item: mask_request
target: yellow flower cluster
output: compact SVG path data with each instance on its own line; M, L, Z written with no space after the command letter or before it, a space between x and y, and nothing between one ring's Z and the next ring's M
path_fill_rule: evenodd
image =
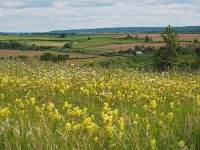
M9 116L10 112L9 108L7 107L3 108L0 108L0 116L3 117L7 118Z
M110 109L112 108L110 108L108 103L104 103L103 112L102 110L101 116L102 114L103 123L105 130L108 135L112 137L115 134L113 133L118 133L117 128L119 128L119 133L120 137L122 137L124 130L124 119L121 117L119 118L118 110L117 109L113 110Z

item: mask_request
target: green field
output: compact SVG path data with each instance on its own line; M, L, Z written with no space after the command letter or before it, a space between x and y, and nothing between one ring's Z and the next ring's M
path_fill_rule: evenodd
M53 49L45 50L46 51L60 51L70 53L71 56L73 53L81 55L85 54L93 56L99 57L97 60L93 58L85 60L80 60L76 59L80 62L70 61L68 62L72 62L75 64L83 64L87 63L91 61L94 62L105 59L106 60L114 58L115 56L110 57L106 58L101 56L109 52L115 52L115 53L120 50L125 50L130 48L134 48L136 46L152 46L159 47L163 45L162 40L159 34L131 34L134 37L130 39L126 38L127 34L121 34L117 33L115 34L88 34L72 35L68 35L67 34L65 38L60 38L60 36L58 35L36 35L32 34L24 35L0 35L0 41L15 41L28 45L32 45L34 44L38 46L49 46L54 47ZM193 39L200 39L200 35L198 34L181 34L180 37L180 45L185 45L192 44ZM65 43L71 43L69 42L73 43L71 48L66 48L64 49L62 48ZM145 36L147 35L150 37L152 37L153 41L149 42L145 42ZM10 56L15 55L15 52L7 52L6 56L10 55ZM5 56L5 54L4 50L0 52L0 57L1 57ZM121 57L125 56L126 59L127 55L118 54L114 54ZM39 53L35 52L34 51L35 55L41 55L40 51ZM137 39L133 38L137 35L138 37ZM28 52L27 54L32 56L30 51L30 55ZM26 53L22 52L21 54L26 54ZM132 55L127 56L131 58ZM88 40L88 37L90 37L90 40ZM41 52L44 49L40 49ZM20 55L20 53L16 53ZM84 58L88 58L88 55L87 57Z
M96 46L111 44L122 44L131 43L144 42L144 39L138 39L140 40L117 38L113 38L116 36L120 36L120 34L106 34L104 35L67 35L67 37L65 38L59 38L59 36L48 35L44 36L30 35L18 35L4 36L0 36L0 40L11 40L29 43L35 43L40 42L40 44L41 45L51 45L55 44L55 46L57 46L56 43L61 43L63 44L67 42L72 42L74 43L74 47L72 48L84 49ZM88 37L91 37L91 40L88 40ZM42 42L44 42L44 44L41 43Z

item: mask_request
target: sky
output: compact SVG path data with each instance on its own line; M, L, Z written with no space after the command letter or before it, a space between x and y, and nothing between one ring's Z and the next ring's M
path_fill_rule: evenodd
M0 0L0 32L45 32L55 30L78 29L92 28L113 27L150 27L154 26L159 27L167 26L169 23L173 26L181 26L200 25L200 0Z

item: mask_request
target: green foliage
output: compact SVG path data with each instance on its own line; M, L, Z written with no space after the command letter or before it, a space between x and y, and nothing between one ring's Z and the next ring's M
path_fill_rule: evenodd
M72 42L64 44L63 48L72 48Z
M134 49L129 48L129 49L118 51L119 54L136 54L136 50Z
M132 35L129 34L128 33L126 38L128 39L132 39L133 38Z
M45 61L62 62L65 61L69 58L69 55L64 55L58 54L60 55L55 55L51 53L44 53L44 54L40 56L40 60Z
M60 34L60 38L65 38L66 36L66 34L62 34L64 33Z
M4 49L15 50L35 50L33 51L42 50L49 50L55 47L56 46L38 46L34 44L30 45L25 44L17 41L0 41L0 49Z
M109 57L116 56L118 54L115 52L105 52L105 53L101 55L103 56L108 56Z
M170 26L166 27L165 32L161 34L161 36L163 40L166 45L166 47L168 50L172 50L172 51L176 49L177 48L179 44L178 45L179 36L177 32L169 25Z
M125 58L127 59L123 58L119 57L120 58L114 58L109 60L98 62L94 62L89 64L89 66L100 66L104 68L110 68L114 67L118 68L122 67L120 68L135 68L140 69L151 70L152 66L152 60L151 56L145 55L136 56L138 55L134 55L130 58Z
M194 43L198 43L198 39L194 39Z
M192 55L180 55L176 63L176 66L181 69L189 69L187 70L196 69L197 68L196 57Z
M19 43L21 42L13 41L0 41L0 49L17 49L15 50L22 49L23 48L23 44Z
M200 48L200 44L191 44L186 46L182 47L184 46L179 46L176 50L179 54L184 55L197 55L196 49Z
M194 50L196 51L197 59L197 66L200 67L200 47L198 47Z
M200 57L200 47L196 47L195 51L198 57L199 55Z
M91 37L88 37L88 40L91 40Z
M146 36L145 38L145 42L149 42L153 41L152 37Z
M27 60L29 57L26 55L18 55L17 58L21 60Z
M156 70L166 70L172 68L173 64L174 66L178 57L177 54L178 53L174 50L170 50L165 47L161 47L155 51L153 55L153 60L154 66Z
M176 50L178 46L178 36L177 31L176 33L170 25L165 29L165 32L161 34L161 36L166 45L165 47L161 47L157 50L154 52L153 59L154 66L156 70L166 70L172 68L172 66L176 63L178 56Z

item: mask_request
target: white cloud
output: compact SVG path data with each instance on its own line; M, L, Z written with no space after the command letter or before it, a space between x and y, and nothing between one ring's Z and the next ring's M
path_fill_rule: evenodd
M0 0L0 5L1 3L0 7L5 8L13 8L18 9L30 7L46 7L52 5L53 1L54 0Z
M1 26L0 28L0 32L5 31L47 31L57 29L85 28L106 27L133 26L165 26L169 24L174 26L195 25L200 25L200 13L197 5L192 2L188 0L144 0L142 1L134 0L72 0L8 0L0 0L0 15L1 17L0 22Z

